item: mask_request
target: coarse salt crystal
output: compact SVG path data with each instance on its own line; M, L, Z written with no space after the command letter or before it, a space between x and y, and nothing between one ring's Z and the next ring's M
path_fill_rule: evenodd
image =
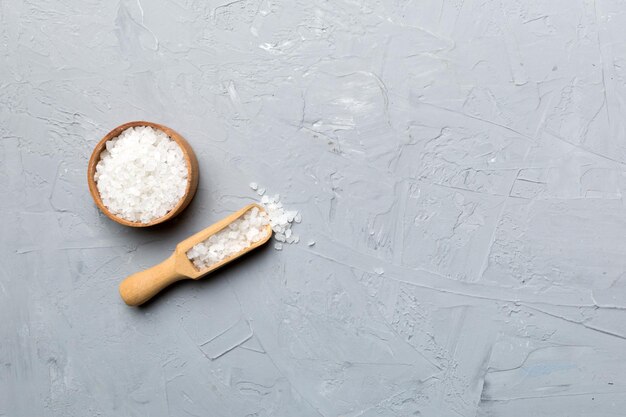
M115 215L128 221L148 223L163 216L174 208L184 195L188 181L188 168L181 147L163 131L147 126L139 126L126 129L117 137L105 142L106 151L101 152L94 177L102 203Z
M269 224L269 219L267 214L256 207L253 207L236 220L223 229L211 236L207 239L195 245L187 251L187 256L192 262L197 269L203 270L251 246L255 243L267 237L268 231L266 226Z
M280 201L280 194L276 194L271 197L266 194L266 188L258 188L257 194L261 196L260 203L266 211L269 218L269 223L274 233L274 237L276 241L275 248L282 251L284 244L293 244L299 242L299 236L293 235L291 229L293 222L301 222L301 214L297 211L289 211L285 209Z

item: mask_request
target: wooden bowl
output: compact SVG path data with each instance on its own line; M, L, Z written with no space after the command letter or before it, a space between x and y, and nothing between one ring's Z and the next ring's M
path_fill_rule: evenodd
M90 193L99 209L108 217L119 224L132 227L147 227L162 223L173 218L182 212L186 208L193 198L197 189L199 177L199 171L197 159L193 150L189 144L183 137L173 130L166 126L155 123L144 121L134 121L123 124L117 127L104 136L96 146L89 160L87 175L88 184ZM188 169L188 179L185 193L178 203L174 207L162 217L155 219L148 223L134 222L119 217L110 212L108 208L102 202L94 177L96 170L96 166L100 159L101 152L106 149L106 142L118 136L126 129L139 126L149 126L164 132L179 145L182 150Z

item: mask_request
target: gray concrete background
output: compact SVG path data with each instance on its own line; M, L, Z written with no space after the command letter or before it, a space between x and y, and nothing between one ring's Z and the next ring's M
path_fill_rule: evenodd
M626 412L626 154L624 108L626 97L626 3L615 0L286 1L281 0L197 1L1 1L0 11L0 416L435 416L624 416ZM95 143L114 126L137 118L163 123L181 132L198 152L202 178L195 201L177 221L149 230L135 230L114 224L95 209L85 182L87 160ZM305 242L278 252L268 248L200 282L182 282L142 309L124 306L116 289L123 277L163 260L179 241L253 200L248 182L257 181L303 213L303 223L295 228Z

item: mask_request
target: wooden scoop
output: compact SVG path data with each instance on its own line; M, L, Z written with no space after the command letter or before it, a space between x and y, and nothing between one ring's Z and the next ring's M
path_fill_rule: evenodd
M187 256L187 251L197 244L204 241L216 233L220 231L255 207L262 213L266 211L257 204L251 204L179 243L170 257L161 263L150 268L127 277L120 285L119 290L121 296L127 305L134 306L143 304L167 286L177 281L185 279L198 279L239 257L266 243L272 236L271 225L267 225L267 236L237 253L202 270L197 269Z

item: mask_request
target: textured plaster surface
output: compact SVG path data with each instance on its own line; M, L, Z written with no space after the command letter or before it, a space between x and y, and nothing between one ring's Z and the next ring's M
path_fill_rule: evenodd
M624 416L626 412L626 125L626 2L615 0L545 0L324 1L320 0L150 1L0 0L0 417L57 416L436 416ZM184 214L169 224L147 230L129 229L109 221L93 205L85 180L87 160L96 142L113 127L138 118L166 124L185 136L197 152L202 171L198 195ZM180 283L143 308L126 307L116 289L123 277L163 260L177 242L253 200L248 182L257 181L303 213L303 223L294 228L303 241L278 252L268 247L202 281Z

